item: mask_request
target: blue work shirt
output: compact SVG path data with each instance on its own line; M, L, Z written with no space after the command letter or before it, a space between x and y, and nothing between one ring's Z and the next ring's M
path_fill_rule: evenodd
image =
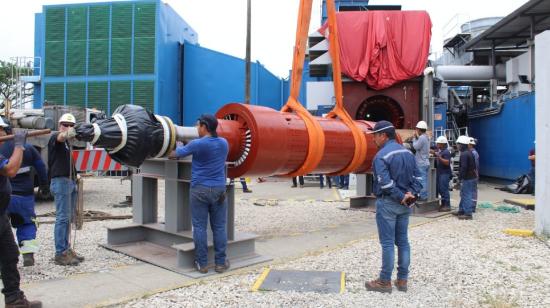
M31 145L25 142L24 148L23 157L20 169L18 171L16 176L10 179L12 190L12 194L23 196L34 195L34 179L31 175L31 167L34 167L38 175L40 184L45 186L48 182L48 177L45 165L38 151ZM14 149L14 145L13 141L6 141L0 148L0 153L5 157L11 157Z
M225 187L226 182L225 165L228 153L228 144L225 138L207 136L193 140L184 146L180 146L176 148L176 157L184 157L189 155L193 155L192 162L192 173L191 186L202 185L212 187Z
M448 149L444 149L439 151L438 154L442 159L450 161L448 165L444 165L443 163L438 160L436 160L436 173L437 175L444 174L451 174L451 155Z
M472 152L466 148L460 154L460 159L459 180L466 180L477 179L478 175L475 162L475 158Z
M387 196L399 203L402 201L406 192L410 192L414 194L418 194L422 187L420 173L413 154L402 146L392 139L387 141L379 150L376 155L373 162L374 182L374 192L377 197Z

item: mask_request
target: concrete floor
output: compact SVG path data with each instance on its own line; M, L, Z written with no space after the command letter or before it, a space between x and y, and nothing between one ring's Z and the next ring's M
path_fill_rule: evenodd
M45 307L72 307L106 305L113 304L163 291L185 286L198 281L145 263L140 263L105 271L72 276L58 280L50 280L28 284L23 284L22 288L30 298L43 300ZM363 223L347 224L329 227L313 232L293 234L292 236L261 238L256 242L256 249L258 253L272 257L274 263L296 258L311 253L335 248L358 239L373 237L377 234L375 220L371 218ZM343 199L341 195L349 195L345 190L341 194L335 189L319 189L318 183L308 182L304 188L290 188L291 182L286 179L271 179L267 182L261 183L254 182L250 183L251 194L242 193L238 182L236 199L264 199L327 200L338 201ZM507 198L526 198L530 195L515 195L496 190L495 185L488 183L480 183L479 188L479 201L497 202ZM433 218L411 217L411 226L427 222L433 221ZM453 207L458 204L459 191L453 191L451 195ZM250 267L228 272L226 275L248 271ZM213 275L202 280L214 279L219 276ZM251 268L267 266L265 263Z

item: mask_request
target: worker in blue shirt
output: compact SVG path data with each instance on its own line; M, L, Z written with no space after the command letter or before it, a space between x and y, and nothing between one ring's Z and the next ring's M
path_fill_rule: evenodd
M436 143L438 150L435 152L436 164L437 192L441 199L441 203L439 208L439 212L448 212L451 210L450 203L449 184L452 173L451 166L451 155L448 149L448 141L445 136L441 136L437 138Z
M192 171L190 195L190 201L193 231L193 237L195 248L195 267L201 273L208 273L207 225L209 217L212 229L215 254L215 271L221 273L229 268L229 263L226 257L227 236L226 227L227 219L226 182L226 171L225 164L228 153L228 143L224 138L218 137L216 130L219 122L213 115L203 114L197 121L196 125L200 139L191 140L187 145L177 147L170 157L177 158L193 155L192 160Z
M475 164L477 173L477 177L474 185L473 200L473 207L472 212L474 213L476 212L477 202L478 193L479 173L479 166L480 168L479 159L479 154L475 148L477 141L475 138L470 138L470 142L468 146L469 149L473 155L475 160Z
M453 215L458 216L459 219L464 220L470 220L474 217L472 216L473 208L473 202L475 186L475 182L477 181L477 173L474 155L472 153L468 148L470 142L470 138L466 136L460 136L457 140L460 152L460 161L459 180L461 183L461 187L459 208L458 212L454 212Z
M23 266L34 266L34 254L38 252L39 247L36 238L37 227L36 222L34 191L34 177L31 168L35 169L38 175L40 186L43 188L48 186L48 177L45 165L39 153L32 145L25 143L24 148L22 164L15 177L10 178L12 189L11 199L7 211L8 216L10 216L12 225L16 230L16 235L20 248L20 252L23 257ZM8 141L0 146L0 153L5 157L9 157L13 154L14 148L14 141ZM11 129L9 126L4 128L5 132L11 135Z
M11 197L11 187L9 177L15 177L21 165L26 139L26 131L20 130L14 133L14 149L12 154L9 158L4 156L0 152L0 270L3 288L2 292L5 297L5 308L24 307L40 307L43 305L38 301L28 301L20 287L20 275L17 267L19 255L18 247L13 235L11 223L6 213ZM0 136L7 136L5 129L9 125L0 117Z
M415 151L415 157L416 163L420 171L422 188L419 200L423 201L427 200L428 195L427 188L427 182L428 172L430 168L429 154L430 148L430 140L426 132L428 128L426 121L419 121L416 126L414 137L412 145Z
M377 197L376 204L376 219L379 237L382 248L382 268L378 279L365 283L367 290L388 293L392 292L391 280L394 264L394 244L398 249L398 261L396 286L398 290L406 292L410 260L410 246L408 240L408 224L411 210L410 206L416 201L416 196L422 188L420 181L420 174L413 154L395 141L395 127L389 121L379 121L373 129L375 143L380 148L374 159L372 168L374 177L374 193Z

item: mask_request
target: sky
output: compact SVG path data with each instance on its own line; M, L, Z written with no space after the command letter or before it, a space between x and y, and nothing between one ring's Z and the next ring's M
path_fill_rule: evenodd
M241 58L245 57L246 24L246 0L162 0L175 10L199 34L199 45ZM299 0L252 0L252 61L258 61L279 77L287 77L292 61L292 49L294 44ZM401 4L403 10L427 10L432 20L432 52L441 52L443 38L456 33L457 25L469 20L484 17L505 16L524 4L528 0L371 0L369 4L373 5L392 4ZM10 1L2 0L0 4L0 60L7 60L15 56L34 56L34 14L42 11L42 5L72 3L105 2L92 0L26 0ZM320 27L320 16L321 0L313 0L313 10L311 20L310 33Z

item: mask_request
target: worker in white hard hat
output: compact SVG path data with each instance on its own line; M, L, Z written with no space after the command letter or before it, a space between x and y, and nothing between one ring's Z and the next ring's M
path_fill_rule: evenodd
M480 156L475 147L478 141L474 138L470 138L470 142L468 146L468 148L472 153L474 157L477 172L477 176L475 184L473 199L473 210L474 214L476 212L477 202L478 189L479 177L479 170L480 165L479 160Z
M437 149L434 153L436 160L436 168L437 188L437 192L441 199L441 203L439 208L439 212L447 212L451 210L450 202L449 185L450 180L452 175L451 164L451 154L448 149L448 139L444 136L439 136L436 140Z
M74 127L76 123L75 116L69 113L65 113L60 118L58 122L58 132L53 133L49 141L48 148L48 165L51 178L50 189L54 197L56 208L56 218L54 231L55 253L54 260L55 264L64 266L71 265L77 265L85 259L72 250L69 243L70 224L76 207L77 196L76 181L76 172L71 159L70 143L76 135Z
M477 172L475 163L475 159L472 153L468 148L470 141L470 137L464 136L460 136L457 140L460 152L460 158L459 179L461 186L459 209L458 211L453 213L453 215L458 216L459 219L464 220L470 220L472 219L474 191L477 178Z
M428 173L430 166L429 156L430 146L430 141L428 135L426 134L428 127L426 121L419 121L416 126L414 137L412 145L415 151L415 157L417 165L420 171L421 177L422 189L420 195L419 201L423 201L427 200L428 195L427 188L427 179Z

